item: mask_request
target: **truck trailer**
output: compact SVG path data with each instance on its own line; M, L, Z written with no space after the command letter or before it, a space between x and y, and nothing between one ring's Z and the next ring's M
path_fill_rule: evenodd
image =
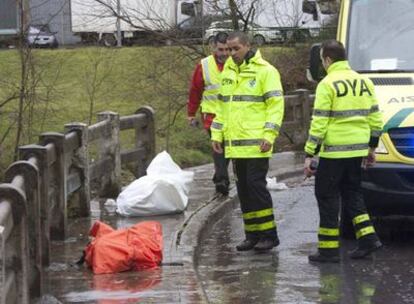
M28 2L25 1L19 2L15 0L0 0L0 42L8 41L16 39L20 31L22 21L27 21L28 15L25 10L28 6ZM21 13L23 10L24 14Z
M18 33L19 27L19 12L17 2L14 0L2 0L0 3L0 35L14 35Z
M278 1L270 0L258 0L253 3L249 1L242 1L238 2L238 10L242 16L237 16L239 20L249 18L247 27L260 28L262 32L267 30L270 34L276 32L279 34L273 36L283 37L276 40L280 42L296 40L295 41L305 40L309 38L318 36L322 28L331 26L333 19L333 14L327 14L320 10L319 6L314 0L310 0L315 10L314 14L303 13L302 7L306 1L300 0L282 0ZM225 0L217 1L205 1L203 10L204 14L224 14L228 16L226 21L230 21L230 13L229 2ZM216 31L214 29L208 29L205 39L209 40ZM265 36L270 36L261 34L263 41L267 40Z
M81 37L83 42L90 41L99 41L106 45L113 45L116 43L118 36L126 43L132 43L140 40L145 41L162 36L162 34L172 30L180 23L188 18L193 17L201 16L201 2L194 0L95 0L72 0L71 6L72 26L72 31Z

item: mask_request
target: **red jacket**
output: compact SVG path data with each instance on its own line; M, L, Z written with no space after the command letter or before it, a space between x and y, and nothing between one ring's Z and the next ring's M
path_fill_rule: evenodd
M200 106L204 89L204 83L201 63L198 63L193 73L191 85L189 93L189 97L187 105L187 109L188 117L195 117L198 110ZM215 115L213 114L202 114L202 118L203 124L205 129L210 129L211 124ZM216 61L219 71L223 71L224 63L218 63L216 59Z

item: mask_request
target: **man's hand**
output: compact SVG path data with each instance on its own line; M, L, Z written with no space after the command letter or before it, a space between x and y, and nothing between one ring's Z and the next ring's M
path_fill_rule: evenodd
M305 178L308 178L312 176L316 173L316 170L314 170L311 168L311 164L313 159L312 157L307 157L305 158L304 167L304 172Z
M193 127L196 127L198 124L198 122L194 116L189 116L187 117L188 123L189 125Z
M219 154L222 154L223 152L222 145L221 143L216 141L212 141L212 147L214 151L215 152Z
M366 169L375 165L376 161L375 148L369 148L368 156L364 158L363 157L362 164L362 168Z
M268 141L267 140L263 140L260 146L260 151L263 153L267 152L272 148L272 144Z

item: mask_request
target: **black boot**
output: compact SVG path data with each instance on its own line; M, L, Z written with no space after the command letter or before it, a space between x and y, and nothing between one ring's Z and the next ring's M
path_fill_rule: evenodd
M357 248L350 252L349 256L353 259L361 259L367 256L373 252L381 248L382 247L382 243L378 240L376 240L376 241L369 244L363 246L361 245L360 244Z
M277 237L276 239L264 238L265 239L261 239L254 247L255 250L258 251L267 251L273 249L271 248L277 247L280 243L279 239Z
M245 251L252 250L258 242L260 240L256 239L248 238L250 239L246 239L240 243L240 244L236 246L237 251Z
M229 184L225 181L219 181L221 182L217 182L215 185L216 192L225 196L227 196L229 192Z
M339 263L340 259L339 258L339 254L322 254L318 251L317 253L313 254L312 254L308 256L309 262L328 263Z

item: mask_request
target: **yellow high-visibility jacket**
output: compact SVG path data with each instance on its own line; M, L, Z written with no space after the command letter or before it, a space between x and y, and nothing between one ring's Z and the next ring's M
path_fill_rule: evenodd
M201 106L201 113L210 113L215 114L220 102L218 98L219 91L220 85L220 75L221 73L217 66L217 64L213 55L209 55L211 56L206 57L201 60L202 73L204 82L204 89L202 97Z
M262 58L260 51L256 51L255 55L246 62L246 59L239 67L230 57L226 62L221 77L221 84L219 97L222 102L211 127L213 141L223 142L225 146L225 158L252 158L271 157L272 149L267 153L260 152L260 144L264 139L273 144L279 132L284 112L284 105L283 92L278 71L270 64Z
M327 75L319 84L316 91L315 102L311 125L308 139L305 146L305 152L313 156L320 149L319 156L326 158L339 158L362 157L367 156L369 146L372 146L371 141L376 146L383 127L382 115L380 111L374 90L374 86L371 80L359 74L351 69L347 61L339 61L330 65L327 71Z

